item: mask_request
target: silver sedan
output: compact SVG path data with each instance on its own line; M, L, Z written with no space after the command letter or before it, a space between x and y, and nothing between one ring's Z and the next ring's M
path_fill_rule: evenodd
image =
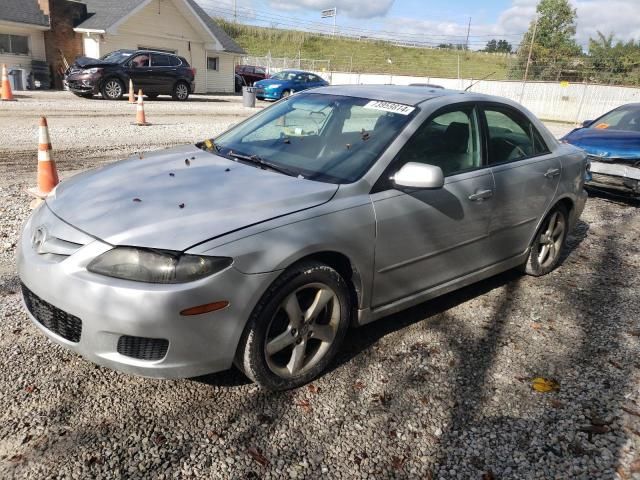
M60 184L25 224L17 258L25 305L35 325L50 338L101 365L144 376L170 378L198 376L236 366L265 389L296 388L320 374L334 358L350 326L359 326L511 268L522 267L529 275L545 275L558 265L563 243L584 208L585 153L572 146L558 143L538 119L519 105L500 98L449 90L390 86L319 87L278 102L213 140L132 158L74 176Z

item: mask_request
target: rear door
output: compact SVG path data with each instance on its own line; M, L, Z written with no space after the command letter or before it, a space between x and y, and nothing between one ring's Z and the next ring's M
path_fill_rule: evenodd
M156 53L151 53L151 71L152 69L150 92L167 94L171 93L174 85L178 78L178 69L173 64L171 55Z
M552 154L534 125L522 113L511 107L503 105L486 104L482 107L488 147L488 159L496 185L494 198L496 209L492 219L490 231L492 239L491 247L502 260L524 252L528 248L538 223L549 207L554 197L560 180L561 168L560 160Z

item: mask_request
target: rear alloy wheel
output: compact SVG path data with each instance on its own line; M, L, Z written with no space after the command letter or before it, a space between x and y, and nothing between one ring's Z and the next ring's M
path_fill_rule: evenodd
M187 84L183 82L180 82L175 85L172 96L174 100L183 101L187 100L189 96L189 88Z
M284 390L294 388L311 381L323 371L334 357L340 346L348 329L351 307L349 290L343 278L331 267L314 261L295 266L286 272L270 287L254 310L239 345L235 363L247 376L264 388L270 390Z
M568 234L568 215L565 208L559 205L549 212L535 238L531 246L529 256L525 265L525 270L527 274L534 276L542 276L552 271L559 263L565 241Z
M115 78L107 80L102 87L101 91L103 98L110 100L118 100L122 98L124 91L124 87L121 81Z

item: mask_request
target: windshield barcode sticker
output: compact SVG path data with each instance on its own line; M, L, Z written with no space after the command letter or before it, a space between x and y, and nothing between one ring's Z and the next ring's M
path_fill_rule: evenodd
M408 115L414 111L416 107L413 107L406 105L388 102L382 101L369 101L364 107L364 108L380 110L396 113L403 115Z

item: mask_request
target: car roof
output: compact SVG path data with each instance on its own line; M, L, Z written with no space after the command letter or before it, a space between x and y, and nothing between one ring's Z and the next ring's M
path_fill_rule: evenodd
M315 93L337 95L372 99L373 100L384 101L416 106L430 99L447 96L464 96L470 101L486 101L512 105L516 105L507 99L473 92L468 92L450 89L412 86L388 85L334 85L323 87L315 88L309 91Z

